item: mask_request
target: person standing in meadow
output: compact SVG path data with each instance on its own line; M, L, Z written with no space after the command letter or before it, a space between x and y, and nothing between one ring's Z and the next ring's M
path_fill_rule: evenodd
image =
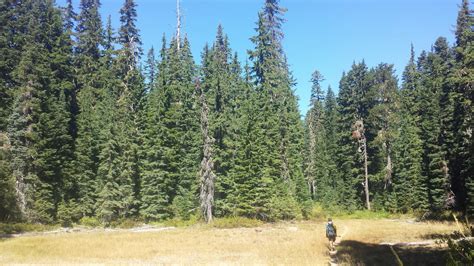
M326 225L326 237L328 238L329 242L329 247L331 251L333 251L335 250L334 241L335 243L337 233L335 225L333 223L332 218L328 218L328 222Z

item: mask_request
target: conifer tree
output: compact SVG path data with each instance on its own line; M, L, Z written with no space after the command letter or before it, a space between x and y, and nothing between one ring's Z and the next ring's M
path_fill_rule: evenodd
M326 188L328 178L326 165L328 161L325 140L326 132L325 134L324 121L325 121L323 105L324 98L322 89L320 84L324 79L321 73L317 70L313 72L311 79L312 84L310 103L310 109L306 116L306 136L307 148L306 174L307 182L313 198L321 201L324 196L328 191L327 186Z
M448 81L449 85L452 87L451 98L453 105L452 130L453 136L452 147L450 147L451 155L449 159L449 167L452 183L452 188L456 198L456 207L460 210L467 210L470 214L474 213L473 203L474 201L474 168L472 162L474 160L473 155L472 133L473 109L473 95L472 82L474 74L473 47L473 35L472 28L474 24L473 12L470 6L470 1L463 0L458 13L456 29L455 35L456 39L456 43L454 47L455 60L454 65L451 69L451 75Z
M75 65L77 69L77 81L75 89L77 93L77 100L80 111L77 117L77 131L78 136L75 143L75 155L76 161L74 177L77 180L79 189L79 201L80 211L83 216L94 215L95 210L94 205L96 201L97 177L97 173L99 165L100 141L100 119L102 116L100 112L100 103L104 93L100 72L101 65L100 62L101 54L100 47L104 43L102 26L99 11L100 4L99 0L81 0L80 5L80 12L78 16L76 30Z
M20 61L23 48L26 39L25 37L28 33L28 26L29 18L27 14L30 10L31 4L27 1L21 1L2 1L0 4L0 52L2 64L0 66L0 106L3 106L0 109L0 132L4 133L7 131L9 115L11 114L16 94L15 90L19 86L16 82L14 71L17 67Z
M9 137L12 147L12 158L11 167L16 180L17 202L23 218L32 221L50 222L55 219L58 206L62 200L64 187L64 178L67 172L66 163L71 160L72 139L69 133L69 125L70 117L68 113L66 97L67 93L71 88L68 71L70 47L63 31L63 23L59 12L50 1L31 1L24 4L30 11L26 19L28 28L25 36L28 40L21 60L16 71L17 82L20 86L13 112L10 117L9 130Z
M365 203L367 195L363 190L365 190L364 170L365 166L363 152L367 152L354 141L360 139L358 136L360 132L355 134L355 139L351 135L358 120L366 127L370 129L370 123L367 123L369 112L373 103L370 96L372 83L372 77L364 61L358 64L353 64L351 70L346 74L344 74L340 82L340 88L338 100L339 112L339 133L338 140L339 146L338 159L338 168L341 169L340 174L344 184L343 191L343 200L342 205L348 209L353 209L361 205L356 200L357 195L362 195ZM374 136L370 131L364 131L365 141L368 142L372 141ZM369 157L372 150L367 149Z
M337 153L338 147L337 140L338 129L337 125L338 117L338 106L336 96L329 85L325 98L324 105L324 130L325 134L324 137L326 145L327 155L328 159L326 167L327 171L327 190L325 198L323 202L329 206L336 206L337 204L341 200L339 191L342 191L342 182L338 173L338 169L336 164L337 160Z
M171 185L172 179L166 176L165 166L171 166L171 161L165 160L164 156L166 149L162 143L165 125L162 119L164 109L170 100L165 93L165 85L167 80L166 71L168 67L167 56L167 50L165 37L163 35L163 44L160 53L161 60L158 65L158 74L154 85L148 96L145 113L144 144L144 151L141 155L143 161L141 172L141 203L140 214L147 219L161 219L170 217L169 202L169 186ZM162 162L168 163L168 165L162 164Z
M372 143L373 151L371 163L373 164L371 168L374 173L373 184L374 197L378 197L376 204L383 205L386 197L386 190L392 185L393 169L393 144L395 137L396 125L399 118L397 116L399 105L397 80L394 74L393 65L381 63L373 70L373 84L371 89L374 96L373 101L373 105L369 111L368 121L373 128L368 130L373 130L375 136Z
M430 208L435 211L445 208L449 189L449 176L447 162L442 148L441 135L441 123L440 118L441 114L440 105L440 98L447 74L447 64L449 57L449 52L447 43L445 38L438 38L434 46L433 51L426 56L423 53L418 63L422 76L421 78L422 82L419 96L421 107L419 111L420 118L421 134L420 136L423 142L423 161L422 168L423 174L427 176L428 180L428 192Z
M157 74L157 62L155 56L155 51L153 47L151 47L147 54L147 58L146 63L144 69L145 73L145 77L147 81L146 88L146 93L150 93L155 85Z
M279 6L279 0L266 0L263 9L259 14L257 26L257 35L251 38L255 46L254 50L249 52L250 58L253 62L252 73L257 91L258 105L261 114L255 126L261 127L265 135L262 141L261 155L263 162L259 175L257 179L263 187L256 206L262 206L262 212L258 215L267 216L271 219L284 217L288 218L298 214L298 204L295 197L296 181L303 179L302 161L303 141L303 126L298 112L297 101L291 88L293 81L286 60L281 43L283 36L281 27L284 20L283 15L286 10ZM283 206L284 200L288 203ZM274 213L269 214L270 210Z
M415 55L413 46L412 44L410 60L403 73L403 82L400 94L400 104L398 126L398 131L393 145L394 159L394 173L393 188L389 197L389 205L392 210L404 212L411 210L418 210L425 211L429 209L428 200L428 195L427 180L426 176L422 174L422 159L423 149L420 137L421 132L418 124L420 120L419 113L419 103L418 98L420 87L420 81L415 60Z

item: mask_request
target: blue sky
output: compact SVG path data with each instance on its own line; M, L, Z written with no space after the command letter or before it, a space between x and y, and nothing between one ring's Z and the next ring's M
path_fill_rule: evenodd
M452 45L454 39L453 32L460 0L280 0L281 5L289 9L286 15L284 46L292 72L298 83L295 88L299 99L300 109L304 115L308 108L311 83L309 81L312 72L317 68L327 79L322 83L325 89L329 84L336 92L342 72L349 70L352 63L364 59L370 68L381 62L394 64L399 78L409 58L410 42L414 45L417 55L422 50L429 50L437 37L445 36ZM181 0L184 29L190 40L195 61L200 64L200 54L206 42L213 43L217 26L220 22L229 37L232 49L238 52L242 65L247 57L247 50L253 48L249 38L255 34L254 30L258 12L262 7L264 0ZM136 0L138 7L138 24L146 52L152 45L159 49L163 32L167 35L168 41L175 30L176 0ZM110 13L115 28L119 28L119 13L123 0L102 0L101 11L104 23ZM65 0L58 0L58 5L64 5ZM72 0L76 7L80 0Z

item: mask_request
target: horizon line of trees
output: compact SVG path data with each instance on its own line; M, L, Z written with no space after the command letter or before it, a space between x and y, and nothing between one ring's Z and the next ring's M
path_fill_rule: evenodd
M115 32L109 15L104 28L99 11L100 0L80 0L80 11L76 13L70 0L65 7L57 7L53 0L3 0L0 6L0 220L71 224L85 217L96 217L106 224L121 219L140 217L148 221L176 218L185 219L197 214L209 222L213 217L242 216L271 221L309 216L314 200L328 208L337 208L351 211L364 208L396 212L456 210L474 214L474 196L472 131L473 51L473 19L468 0L463 0L458 16L455 45L451 48L445 38L438 38L430 52L423 51L416 60L413 50L399 89L392 65L382 63L370 70L362 60L342 75L337 97L329 87L326 94L320 85L324 77L318 70L312 76L311 106L303 122L299 113L295 85L282 45L285 8L280 7L279 0L265 0L257 21L256 33L251 39L254 46L243 66L232 49L222 26L218 26L215 40L201 51L201 63L197 65L191 53L189 39L181 33L179 13L176 34L168 41L164 34L160 50L155 52L153 46L144 57L139 30L136 26L137 14L135 0L125 0L120 12L121 27Z

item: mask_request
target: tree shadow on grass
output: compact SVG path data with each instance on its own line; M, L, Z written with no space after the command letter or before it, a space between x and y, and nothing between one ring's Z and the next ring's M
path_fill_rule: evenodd
M384 266L399 265L396 258L389 245L385 245L371 244L357 241L345 240L338 245L338 260L340 264L357 265L382 265ZM446 250L439 247L418 246L400 247L394 246L393 248L405 266L410 265L446 265Z

